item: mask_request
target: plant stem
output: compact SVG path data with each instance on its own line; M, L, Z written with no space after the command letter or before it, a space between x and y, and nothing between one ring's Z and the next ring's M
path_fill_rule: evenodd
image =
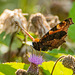
M57 59L54 65L52 70L51 75L53 75L53 72L55 67L57 63L61 58L65 57L66 56L61 56L61 57Z
M8 62L10 62L11 54L11 48L14 38L14 37L16 33L17 32L14 32L11 37L10 44L9 43L9 48L8 52L9 50L8 55Z

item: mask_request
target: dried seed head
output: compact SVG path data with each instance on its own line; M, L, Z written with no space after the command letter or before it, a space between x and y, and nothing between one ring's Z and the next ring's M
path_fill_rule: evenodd
M59 23L60 23L59 17L58 16L54 16L49 14L49 15L46 16L46 19L51 28L52 28L58 24Z
M75 75L75 58L74 61L74 68L72 69L73 71L73 75Z
M42 36L47 32L49 32L47 31L51 28L50 27L47 22L46 19L43 14L39 13L35 13L37 14L32 14L29 19L29 23L27 28L29 32L30 31L34 33L39 34L40 38Z
M26 19L23 15L21 9L16 9L12 11L7 9L5 10L4 11L1 15L0 18L0 33L3 33L1 32L6 31L6 34L11 33L11 34L17 31L19 31L19 27L20 28L19 26L23 26L22 27L26 28L27 23Z
M27 71L22 69L18 69L15 73L17 74L15 75L28 75Z
M68 68L73 69L74 69L75 65L75 58L73 56L69 55L67 56L65 56L62 62L63 65Z

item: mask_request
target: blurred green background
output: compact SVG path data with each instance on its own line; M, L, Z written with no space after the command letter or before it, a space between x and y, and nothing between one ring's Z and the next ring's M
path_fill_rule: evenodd
M24 13L28 13L29 15L25 17L27 18L27 20L29 19L30 15L38 12L39 12L46 16L49 14L53 15L54 16L58 15L56 16L58 16L60 21L61 21L67 18L72 18L74 23L75 23L75 0L0 0L0 15L2 14L5 9L8 9L12 10L17 9L22 9L23 14ZM51 72L52 68L54 64L54 62L53 61L54 61L60 57L60 56L65 55L71 54L71 55L75 56L75 24L74 24L70 26L68 31L68 35L66 39L66 43L61 46L61 47L57 49L52 49L54 50L50 51L49 50L45 52L41 51L41 53L43 57L46 61L48 61L50 62L44 62L41 67L43 68L43 73L44 71L45 75L49 75ZM6 63L4 64L0 64L0 75L15 75L15 71L20 68L20 69L24 69L27 70L29 66L29 63L28 65L23 63ZM9 33L4 40L3 37L5 36L5 32L4 32L0 34L0 63L7 62L8 62L7 58L9 54L8 53L11 37L11 36ZM17 51L17 49L21 49L21 48L23 44L19 39L15 37L13 41L11 53L11 56L13 53L13 55L10 61L13 62L11 61L16 62L23 62L23 59L21 57L23 56L19 55L21 56L15 56L15 55ZM57 68L55 70L54 75L70 75L72 74L72 70L70 70L64 67L61 62L59 62ZM20 32L21 33L17 34L15 35L21 38L24 39L24 35ZM28 32L35 38L39 37L34 34L35 33ZM27 37L27 41L31 41L32 42L28 36ZM29 52L32 53L32 50ZM52 61L51 61L49 60L53 60ZM15 50L15 54L14 52Z
M56 15L58 16L60 21L64 20L65 19L70 17L71 18L72 18L74 23L75 23L75 2L72 0L63 0L65 1L61 0L52 0L54 1L50 0L0 0L0 14L2 14L2 13L5 9L9 9L11 10L20 8L18 9L22 9L23 13L28 13L29 15L27 16L27 20L31 14L35 13L40 12L45 15L51 14L52 15ZM72 25L70 26L68 32L68 37L69 41L68 39L67 44L68 42L67 47L63 46L60 47L60 49L55 49L51 51L46 52L45 56L48 57L45 59L52 60L54 56L55 57L58 58L60 56L64 54L70 54L74 55L75 53L75 24ZM4 32L0 34L0 54L4 53L8 51L8 47L10 43L11 36L8 34L4 40L3 37L5 34ZM22 43L16 38L15 39L12 46L13 50L14 50L21 47ZM35 34L31 34L34 36L35 36ZM28 37L27 41L29 39Z

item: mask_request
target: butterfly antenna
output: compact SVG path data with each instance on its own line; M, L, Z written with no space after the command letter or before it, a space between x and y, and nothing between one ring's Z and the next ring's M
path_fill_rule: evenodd
M31 39L33 42L35 40L27 31L23 29L23 33L24 31Z
M32 51L32 58L33 56L33 49L31 45Z
M26 33L31 39L32 41L36 40L24 29L21 25L20 27L23 31L24 35Z
M16 25L20 25L19 26L22 30L25 35L25 33L32 39L30 40L35 41L35 39L27 32L25 28L22 27L22 23L17 19L14 18Z

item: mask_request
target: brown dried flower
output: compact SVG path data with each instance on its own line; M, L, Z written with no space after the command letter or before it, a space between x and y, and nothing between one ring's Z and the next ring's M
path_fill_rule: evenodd
M65 56L62 62L62 63L64 66L73 70L73 75L75 75L75 58L73 56L69 55L67 56Z
M52 28L58 24L59 23L60 23L59 17L58 16L54 16L49 14L49 15L46 16L46 19L50 27L51 28Z
M27 71L22 69L18 69L15 73L17 74L15 75L28 75Z
M0 32L1 34L4 30L6 33L6 34L11 33L11 34L19 30L19 26L21 26L25 28L26 28L27 22L26 18L24 17L21 9L16 9L12 11L7 9L5 10L4 11L1 15L0 18ZM17 23L17 24L16 25L16 23Z
M28 31L30 31L34 33L39 34L40 37L46 33L50 28L46 20L46 19L43 14L39 13L35 13L37 14L32 14L29 19L29 23L27 29L28 27Z
M75 66L75 58L73 56L69 55L67 56L65 56L62 62L63 65L68 68L73 69Z

